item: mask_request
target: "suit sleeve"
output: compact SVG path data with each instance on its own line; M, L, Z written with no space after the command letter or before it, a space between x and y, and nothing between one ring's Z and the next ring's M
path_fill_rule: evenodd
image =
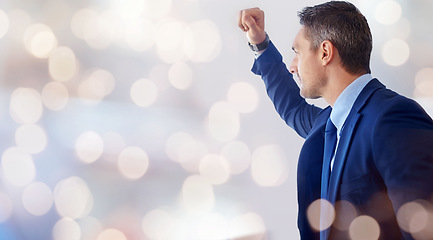
M378 116L374 129L372 137L372 146L375 163L386 185L396 216L400 208L406 203L418 200L425 200L430 201L433 195L433 121L417 103L404 97L399 97L391 102ZM402 231L407 239L413 239L408 232Z
M255 61L252 69L253 73L261 76L265 84L268 95L272 101L276 110L284 121L300 135L301 137L306 138L312 127L319 113L322 109L313 105L308 104L300 95L299 88L295 82L292 75L288 70L286 66L283 62L282 57L272 42L263 54Z

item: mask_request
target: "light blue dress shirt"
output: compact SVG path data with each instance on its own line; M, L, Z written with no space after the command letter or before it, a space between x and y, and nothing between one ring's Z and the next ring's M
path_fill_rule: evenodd
M331 120L337 129L337 140L336 151L338 147L341 132L343 128L345 122L351 110L354 103L358 96L364 88L372 79L371 74L364 74L351 83L351 84L344 89L335 102L330 115ZM332 171L335 156L335 154L331 161L331 169Z

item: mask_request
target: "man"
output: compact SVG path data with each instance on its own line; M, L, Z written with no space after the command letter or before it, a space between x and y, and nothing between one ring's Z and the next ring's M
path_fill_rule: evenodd
M428 229L422 227L432 223L419 223L416 230L410 224L417 212L409 209L424 209L427 215L433 198L433 121L417 103L390 90L370 75L370 56L372 48L372 37L367 21L357 8L348 2L332 1L312 7L306 7L299 13L301 28L294 40L292 48L296 54L288 71L282 58L264 30L264 13L258 8L242 10L239 19L239 26L247 35L251 47L256 53L256 58L252 71L262 77L268 94L279 114L305 141L299 156L298 169L298 225L302 239L350 239L357 230L360 234L371 232L371 226L377 230L369 239L411 239L418 234L425 235ZM315 227L307 216L308 206L318 199L327 199L335 208L335 220L332 216L334 212L323 207L320 211L320 227ZM330 106L324 109L306 103L305 98L317 98L323 97ZM300 90L293 79L294 74L300 79ZM365 215L370 222L353 220ZM326 220L331 217L333 221L326 225Z

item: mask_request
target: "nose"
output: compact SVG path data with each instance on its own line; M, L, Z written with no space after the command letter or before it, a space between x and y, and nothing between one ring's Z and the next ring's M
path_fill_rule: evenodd
M296 55L293 59L291 64L289 68L290 73L294 74L298 72L298 68L297 67L298 59Z

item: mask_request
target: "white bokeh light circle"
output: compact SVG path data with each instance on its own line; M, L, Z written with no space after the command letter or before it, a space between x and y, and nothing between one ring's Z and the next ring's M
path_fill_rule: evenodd
M30 184L25 188L23 192L22 199L23 205L26 210L33 215L37 216L41 216L45 214L52 208L53 202L53 195L51 190L45 183L41 182L35 182Z
M59 82L50 82L45 85L42 91L42 100L45 107L53 111L57 111L61 110L66 106L69 101L69 92L66 86Z
M177 89L181 90L185 90L189 88L191 85L193 81L193 71L189 65L183 62L179 62L172 65L168 73L168 76L170 84Z
M30 88L18 88L14 90L11 96L10 105L10 113L12 117L16 122L24 124L25 123L34 123L38 121L42 117L43 113L43 107L42 98L38 91L34 89Z
M54 201L56 209L60 216L75 219L81 218L87 216L93 208L93 195L88 186L86 182L82 179L74 176L61 181L55 186L54 191Z
M148 107L152 105L156 101L158 94L158 89L155 83L147 79L140 79L136 81L135 81L131 87L130 91L130 95L133 102L137 105L141 107Z
M276 145L264 145L255 150L252 155L251 172L254 181L260 186L266 187L277 186L283 183L287 179L289 170L288 166L287 161L280 146Z
M209 62L213 60L220 54L222 47L222 42L219 30L216 24L210 20L200 20L192 23L187 27L186 32L184 43L184 50L189 59L194 62Z
M127 147L119 154L118 167L123 176L129 179L135 180L141 178L145 174L148 169L149 165L149 158L146 152L142 149L138 147Z
M104 148L102 137L100 135L93 131L89 131L82 133L77 139L75 145L75 150L79 159L83 162L88 164L94 162L100 158L103 152Z
M228 102L233 104L237 109L240 113L248 113L252 112L257 108L258 102L258 95L256 90L251 84L244 82L238 82L233 84L232 84L229 89L227 94L227 98Z
M16 186L25 186L31 182L35 178L36 174L36 169L31 155L23 151L17 147L12 147L4 151L2 155L1 168L3 174L7 181Z
M407 62L409 58L410 54L410 50L409 46L404 40L398 39L392 39L385 43L382 49L382 57L383 59L388 65L393 66L400 66Z
M208 181L207 179L199 175L194 175L187 178L184 182L182 188L182 198L184 206L187 211L192 214L203 214L208 213L214 208L215 202L215 197L212 185Z
M32 154L35 154L43 151L47 146L47 136L45 130L41 127L37 125L33 124L26 124L21 126L16 130L15 137L15 141L17 146L25 152Z
M61 219L57 221L52 230L52 232L53 240L80 240L82 235L81 233L81 229L78 223L72 219L68 218L61 218Z
M228 161L223 157L219 155L215 154L210 154L203 157L200 162L199 169L200 175L206 178L211 183L217 185L222 184L227 182L230 176L230 167Z
M396 23L401 17L402 13L402 9L401 5L397 2L393 0L386 0L381 2L377 5L377 6L375 10L375 17L378 22L385 25L390 25Z
M168 212L162 209L154 209L147 213L144 217L141 224L144 234L151 239L171 239L175 236L176 220L174 216Z
M64 82L70 80L74 76L77 71L78 65L77 67L77 62L75 54L70 48L66 47L58 47L52 51L49 56L48 67L49 65L49 71L50 75L54 80Z
M208 128L211 136L218 140L222 142L229 141L233 140L239 134L240 128L240 119L238 111L230 104L226 102L218 102L211 106L208 117Z

